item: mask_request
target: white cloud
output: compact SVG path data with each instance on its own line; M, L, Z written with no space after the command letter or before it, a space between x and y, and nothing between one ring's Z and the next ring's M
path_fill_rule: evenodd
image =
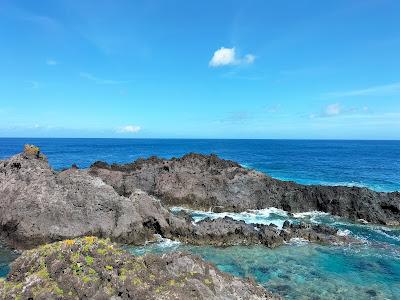
M210 62L209 63L210 66L215 67L227 65L231 65L236 63L235 54L235 48L225 48L223 47L216 51L215 51L213 56Z
M335 103L327 106L326 107L324 111L324 114L327 116L335 116L340 114L342 110L340 105L339 103Z
M119 133L138 133L141 129L141 127L140 126L132 125L127 125L122 127L121 127L116 130Z
M247 54L246 56L245 54L244 61L245 62L248 64L252 64L255 60L256 57L255 56L251 54Z
M46 62L46 64L50 66L54 66L58 64L59 63L55 60L51 59L47 59Z
M210 68L211 67L217 67L233 65L246 64L250 64L254 63L256 57L252 54L248 54L243 57L244 58L239 58L236 56L236 52L235 48L229 48L221 47L221 48L215 51L212 58L209 63Z
M396 82L396 83L389 84L369 87L369 88L353 90L349 91L339 92L335 92L326 94L325 96L329 97L338 98L344 97L359 96L378 96L387 95L400 94L400 82Z
M371 115L373 114L367 106L357 107L344 107L339 103L334 103L326 106L322 109L320 113L317 113L313 112L308 116L312 119L322 118L333 117L338 117L340 116L342 118L347 117L364 116Z

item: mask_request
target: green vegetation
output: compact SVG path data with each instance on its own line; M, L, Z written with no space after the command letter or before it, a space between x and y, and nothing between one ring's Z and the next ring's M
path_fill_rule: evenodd
M180 276L170 276L162 275L155 269L149 268L143 257L133 256L110 243L108 240L104 240L93 237L85 237L72 240L67 240L41 246L36 249L25 251L14 263L11 275L15 271L18 275L9 280L0 280L0 299L26 299L30 298L53 299L76 299L85 298L99 292L109 296L125 292L129 290L168 295L177 289L184 288L190 278L195 278L201 280L208 286L212 285L211 278L207 278L196 272L190 272L184 273ZM163 262L155 260L156 264ZM60 272L64 273L61 277Z
M90 266L93 265L94 262L94 258L90 256L86 255L88 256L85 256L85 258L86 264Z
M113 267L109 265L106 265L105 268L106 270L111 271L113 270Z

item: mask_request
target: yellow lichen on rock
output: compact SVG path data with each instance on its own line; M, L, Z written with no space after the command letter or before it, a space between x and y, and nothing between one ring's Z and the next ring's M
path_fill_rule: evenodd
M39 157L40 153L40 148L34 145L26 144L24 146L24 154L27 155L32 156Z
M92 236L88 236L84 238L84 239L87 244L92 245L97 239L96 237Z
M65 240L64 243L65 241L65 245L70 246L74 245L75 244L75 240Z
M223 274L199 258L183 253L173 253L161 256L152 255L140 256L135 256L110 241L88 236L80 238L56 242L23 252L21 256L14 261L9 275L6 280L0 280L0 299L52 299L56 300L89 299L109 299L115 297L122 299L199 299L200 291L204 291L214 299L235 299L230 296L240 293L255 295L254 299L269 299L264 289L248 282L236 280L237 287L230 287L231 277ZM181 267L188 264L188 269L205 270L200 273L196 273L194 280L185 280L185 275L191 274L183 271ZM208 272L209 268L213 268L213 272ZM220 284L216 288L213 282ZM217 276L216 281L211 276Z

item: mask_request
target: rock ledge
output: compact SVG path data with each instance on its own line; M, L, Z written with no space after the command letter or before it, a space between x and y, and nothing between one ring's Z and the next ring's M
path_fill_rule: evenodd
M237 278L219 271L215 267L196 256L178 252L160 256L148 255L142 257L131 255L108 241L94 237L85 237L80 239L60 241L56 243L43 245L36 249L25 251L12 265L12 269L6 280L0 280L0 299L138 299L253 299L280 299L252 281Z

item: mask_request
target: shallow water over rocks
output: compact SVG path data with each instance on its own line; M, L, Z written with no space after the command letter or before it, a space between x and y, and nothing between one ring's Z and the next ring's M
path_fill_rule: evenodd
M400 229L381 226L350 223L340 218L324 213L314 212L291 215L281 210L272 208L258 211L250 211L242 213L217 213L187 210L192 216L195 222L202 220L207 217L215 218L227 216L250 223L266 224L273 223L279 226L286 220L293 222L304 222L328 224L339 229L341 234L350 235L357 238L361 243L346 245L336 245L326 246L309 243L303 240L295 239L283 246L274 249L270 249L262 246L236 246L224 248L218 248L210 246L190 246L178 242L160 238L158 242L139 247L125 246L132 254L141 255L149 252L158 253L165 253L177 250L187 251L196 254L213 263L221 270L242 277L252 277L272 291L278 293L288 299L399 299L400 291ZM0 245L0 277L6 276L9 271L9 264L17 257L16 253ZM172 208L176 213L183 208Z
M128 247L133 254L143 254L148 252L163 253L176 250L184 250L196 254L213 263L221 270L241 277L252 277L272 291L280 294L287 299L399 299L400 291L400 229L371 225L353 224L327 214L315 212L290 216L283 211L273 209L235 214L229 213L229 216L250 223L257 223L266 224L273 223L278 225L285 220L329 224L341 230L341 234L350 234L362 242L350 245L337 245L325 246L314 244L301 240L293 240L288 244L275 249L271 249L261 246L252 246L248 247L238 246L219 248L208 246L195 247L164 239L154 244L149 244L143 247ZM225 217L226 213L217 214L208 212L190 211L195 221L199 221L207 217ZM180 211L176 207L173 211Z
M3 277L4 277L8 274L10 270L9 266L12 261L18 256L16 252L13 251L8 248L0 241L0 278Z

